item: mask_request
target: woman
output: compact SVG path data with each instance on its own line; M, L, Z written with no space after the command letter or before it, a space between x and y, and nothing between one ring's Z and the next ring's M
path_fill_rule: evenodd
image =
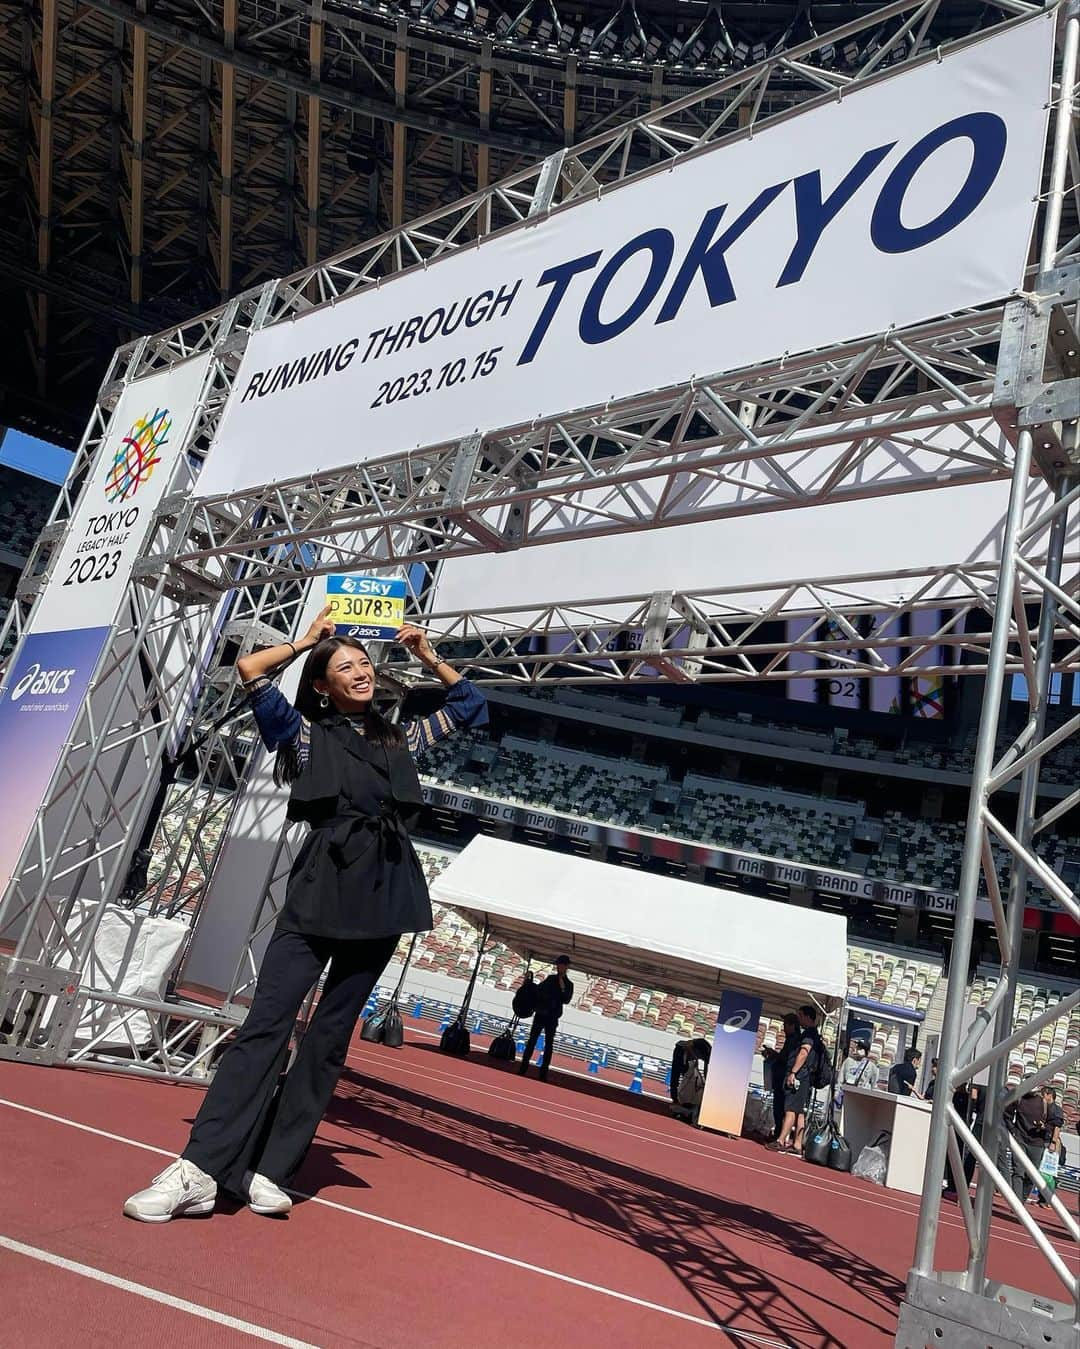
M143 1222L166 1222L174 1216L211 1214L219 1187L244 1199L255 1213L281 1215L292 1205L284 1189L304 1158L334 1090L356 1021L403 933L429 930L433 923L426 882L406 830L424 804L412 756L459 728L487 724L484 696L436 655L423 631L404 626L396 638L447 686L446 705L432 716L403 727L393 726L374 710L375 673L365 648L353 638L335 636L328 605L300 640L241 657L238 664L265 745L277 751L275 781L291 785L288 817L312 826L290 873L284 904L263 960L253 1002L205 1097L183 1155L124 1205L124 1214ZM278 1086L298 1010L328 961L329 969L316 1009L280 1091ZM294 708L266 677L268 672L301 650L309 650Z
M852 1038L849 1043L847 1055L841 1067L840 1076L840 1084L835 1096L835 1105L838 1110L843 1105L844 1089L848 1086L857 1086L869 1089L876 1087L879 1075L877 1063L869 1057L868 1045L858 1038Z

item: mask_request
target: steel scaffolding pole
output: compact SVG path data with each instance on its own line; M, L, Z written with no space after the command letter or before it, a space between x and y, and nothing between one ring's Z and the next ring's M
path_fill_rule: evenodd
M1080 1050L1025 1075L1022 1085L1009 1091L1010 1052L1024 1037L1014 1021L1028 875L1041 873L1033 842L1041 823L1037 815L1040 762L1048 747L1045 733L1058 605L1077 615L1075 576L1062 586L1062 560L1068 515L1080 466L1080 395L1069 360L1076 355L1077 274L1060 267L1059 233L1070 161L1077 189L1074 114L1080 22L1080 2L1065 5L1049 181L1035 295L1013 303L1044 310L1048 299L1059 298L1065 357L1056 361L1064 377L1053 389L1044 372L1055 358L1046 341L1014 343L999 355L998 384L1015 403L1019 430L972 783L944 1021L938 1049L938 1089L934 1100L914 1258L901 1311L896 1342L903 1349L935 1342L958 1346L1073 1346L1080 1330L1080 1281L1011 1190L1013 1172L1032 1178L1013 1158L1021 1152L1009 1136L1002 1112L1020 1091L1048 1083L1060 1063L1076 1062ZM1000 986L993 1001L993 1045L978 1052L988 1010L961 1042L979 877L987 863L991 836L1008 844L1011 866L1007 906L993 905L1001 962ZM1030 714L1025 730L996 766L993 758L1004 687L1010 604L1022 573L1042 586L1042 607L1035 647L1024 652ZM1069 1300L1058 1303L987 1279L987 1262L994 1197L1001 1193L1038 1251L1046 1258ZM1034 567L1026 554L1031 532L1023 520L1024 491L1035 457L1037 435L1044 453L1039 462L1053 464L1050 533L1044 568ZM969 1245L965 1268L955 1273L936 1269L936 1247L947 1156L951 1158ZM990 1068L980 1138L975 1138L951 1103L954 1091L967 1090L981 1067ZM1015 828L1010 832L994 814L995 793L1018 772L1021 778ZM980 1164L980 1178L974 1206L969 1205L957 1144L966 1145ZM1080 910L1063 882L1053 895L1073 917ZM1071 1001L1063 1001L1057 1019L1068 1014Z

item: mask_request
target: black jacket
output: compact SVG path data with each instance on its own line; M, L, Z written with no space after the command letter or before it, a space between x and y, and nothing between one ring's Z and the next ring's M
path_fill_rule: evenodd
M558 976L552 973L537 985L537 1005L535 1015L544 1019L558 1021L565 1005L569 1003L573 995L573 985L569 978L565 978L565 989L560 988Z
M388 749L368 742L345 717L332 717L311 725L310 755L306 767L292 787L287 817L312 825L291 871L279 927L309 935L350 940L429 930L433 922L426 881L407 832L424 804L413 758L404 747Z

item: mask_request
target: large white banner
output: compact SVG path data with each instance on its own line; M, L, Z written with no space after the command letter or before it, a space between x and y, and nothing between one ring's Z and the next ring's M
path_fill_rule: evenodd
M131 383L123 390L91 473L50 574L48 585L31 619L33 632L49 632L112 624L157 507L171 480L178 457L185 445L209 369L210 357L204 356Z
M1043 16L932 63L845 96L740 142L710 151L578 205L252 337L197 490L201 497L281 481L532 421L899 326L1004 297L1021 282L1033 223L1045 134L1053 42L1053 16Z

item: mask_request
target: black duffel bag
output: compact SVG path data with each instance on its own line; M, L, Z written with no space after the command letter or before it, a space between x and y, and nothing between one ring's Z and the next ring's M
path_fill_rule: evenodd
M809 1163L821 1166L828 1166L829 1153L834 1139L837 1135L836 1125L830 1120L826 1120L812 1132L807 1132L803 1151L804 1159Z
M385 1047L401 1048L404 1041L404 1028L402 1018L396 1003L392 1003L386 1013L382 1028L381 1041Z
M516 1058L516 1045L512 1027L508 1026L496 1037L490 1042L487 1052L492 1059L513 1063Z
M465 1023L464 1015L459 1015L443 1032L440 1038L440 1050L445 1053L460 1056L467 1056L470 1052L471 1044L469 1032Z
M837 1130L833 1134L830 1144L827 1164L829 1168L842 1172L851 1172L853 1164L853 1154L851 1146L843 1135Z

